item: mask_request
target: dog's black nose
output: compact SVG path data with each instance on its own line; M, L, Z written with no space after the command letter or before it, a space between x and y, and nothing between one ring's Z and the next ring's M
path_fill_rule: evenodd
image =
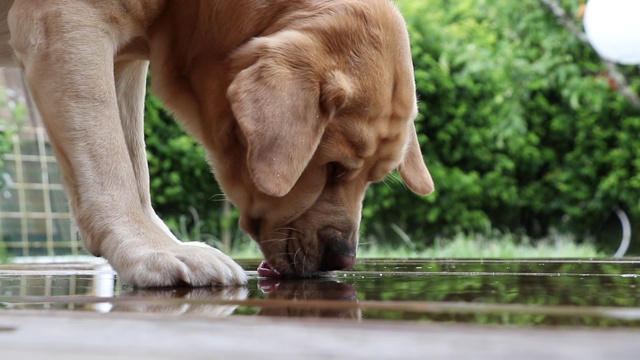
M333 253L326 253L323 264L322 271L343 270L349 269L354 266L355 260L355 255L340 255Z
M352 230L341 230L331 226L327 226L318 231L318 237L324 248L322 264L320 271L342 270L352 268L355 262L356 247L357 243Z

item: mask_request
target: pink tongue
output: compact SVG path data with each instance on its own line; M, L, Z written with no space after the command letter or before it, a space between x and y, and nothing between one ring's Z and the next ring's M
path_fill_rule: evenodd
M274 269L268 264L266 260L263 260L259 266L257 270L258 275L263 277L274 278L278 278L282 277L280 273Z

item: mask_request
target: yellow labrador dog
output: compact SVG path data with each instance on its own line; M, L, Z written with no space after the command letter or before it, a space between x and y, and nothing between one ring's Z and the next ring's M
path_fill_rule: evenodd
M246 273L224 253L203 244L179 242L152 209L143 132L143 110L147 69L153 74L153 89L189 132L203 144L216 177L228 198L241 210L240 226L258 242L267 262L267 273L285 276L311 276L319 272L347 268L354 264L363 195L369 184L383 179L396 167L409 188L420 195L432 192L433 183L420 152L413 122L416 112L416 99L408 37L404 21L390 0L207 0L195 1L141 0L0 0L0 58L2 65L22 67L27 82L44 121L62 171L70 205L85 246L90 253L106 258L124 282L141 287L182 285L243 284Z

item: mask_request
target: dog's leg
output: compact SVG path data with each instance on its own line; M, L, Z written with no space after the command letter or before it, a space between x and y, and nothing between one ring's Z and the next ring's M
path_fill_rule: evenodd
M72 210L87 250L96 255L104 256L127 284L146 287L185 284L204 286L214 283L229 284L242 284L246 278L242 269L224 254L208 246L179 244L151 219L148 195L148 171L142 163L143 152L141 104L131 106L134 102L120 101L125 108L120 112L114 74L114 58L119 32L86 2L65 2L66 6L77 5L79 9L65 8L47 12L47 6L57 6L55 2L33 5L31 1L16 1L9 15L9 24L12 36L11 43L42 116L59 163ZM142 103L144 71L141 64L136 63L129 66L122 65L119 75L119 87L132 85L134 101ZM121 114L131 115L131 119L121 121ZM124 129L123 126L135 125L133 129ZM136 140L128 144L128 138Z
M165 224L157 215L152 207L149 186L149 173L144 141L144 128L143 124L144 108L144 100L146 88L146 76L149 62L143 61L122 61L115 64L115 74L116 90L119 112L128 152L136 179L137 190L142 210L151 221L164 232L166 236L181 246L184 251L203 252L202 256L217 257L219 261L210 258L207 262L200 264L194 264L196 268L200 267L205 268L216 266L231 266L234 273L242 273L242 269L236 268L234 261L220 252L204 244L194 242L188 243L183 243L176 238ZM220 261L222 264L216 265Z
M142 209L151 220L176 242L180 243L165 224L157 215L153 209L151 203L148 166L145 149L143 120L144 112L144 101L146 89L146 78L148 67L148 61L131 60L116 63L115 70L116 91L119 111L129 156L131 160L136 180L137 189Z

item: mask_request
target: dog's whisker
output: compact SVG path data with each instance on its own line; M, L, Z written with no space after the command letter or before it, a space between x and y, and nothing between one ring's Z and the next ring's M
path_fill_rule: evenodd
M390 181L389 180L389 179L391 175L388 176L382 180L382 184L388 188L388 189L392 189L392 186Z
M276 229L268 232L267 235L282 235L284 236L288 234L290 232L283 229Z
M277 253L272 256L276 257L285 256L289 256L294 255L290 252L279 252L281 253Z
M280 227L282 228L277 228L271 231L271 232L284 231L289 231L298 232L303 234L305 233L301 230L296 228L290 227Z
M295 267L298 263L296 260L297 256L302 249L300 248L298 248L298 249L293 256L293 261L292 265ZM304 267L304 264L303 265Z
M223 194L215 194L208 199L208 201L215 202L221 202L228 201L228 198Z
M306 254L303 255L302 269L302 273L304 274L306 273L305 269L306 263Z
M275 238L261 241L263 242L261 243L274 243L283 242L291 240L295 240L297 238L289 237L287 238Z

